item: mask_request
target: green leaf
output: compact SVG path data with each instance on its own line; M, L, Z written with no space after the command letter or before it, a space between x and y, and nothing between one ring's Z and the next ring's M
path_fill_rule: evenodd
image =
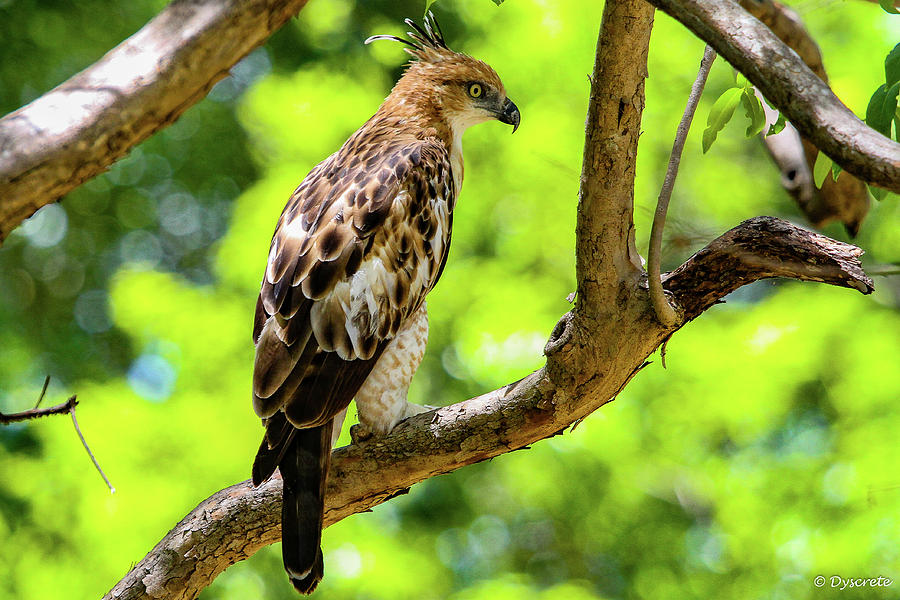
M758 135L762 131L765 126L765 113L761 103L751 88L750 89L744 88L741 100L743 107L744 105L746 115L751 122L746 131L746 136L749 138Z
M894 5L894 0L879 0L879 3L882 9L889 13L894 14L898 14L898 11Z
M833 180L837 181L838 177L839 177L841 172L842 172L842 166L837 163L832 162L831 172Z
M898 43L887 56L885 60L885 81L888 87L892 85L900 80L900 43Z
M775 135L779 133L784 129L786 125L786 121L784 115L779 112L776 122L771 125L766 132L766 136Z
M707 152L716 138L718 134L731 119L733 117L736 107L740 103L743 92L742 88L733 87L726 90L715 102L709 113L707 120L707 128L704 130L702 143L703 153Z
M702 138L702 152L705 154L710 148L713 143L716 139L718 132L710 128L706 128L703 133Z
M866 110L866 123L871 127L886 136L890 137L890 129L891 121L894 117L897 110L897 97L900 92L900 80L888 88L886 84L879 87L871 97Z
M900 81L897 81L890 87L886 93L881 113L884 120L885 129L884 134L886 137L890 137L890 127L891 121L895 118L898 108L898 96L900 96Z
M888 190L871 185L868 185L868 189L871 194L876 200L881 201L889 194Z
M820 151L817 156L813 172L815 185L817 188L821 188L824 182L826 177L831 170L832 164L832 160L827 155Z
M746 77L739 71L735 71L736 86L743 89L747 89L752 87L752 85Z
M871 97L867 106L865 121L869 126L875 129L878 129L877 124L879 124L880 112L881 108L883 105L886 94L887 88L885 84L878 87Z
M505 0L491 0L498 6L500 6L503 2Z
M437 0L425 0L425 7L424 14L427 15L432 6Z

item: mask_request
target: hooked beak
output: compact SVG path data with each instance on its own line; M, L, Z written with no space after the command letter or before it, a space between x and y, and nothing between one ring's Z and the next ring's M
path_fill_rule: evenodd
M520 122L520 113L518 108L511 100L506 99L500 112L497 117L498 120L503 123L513 125L513 134L518 127Z

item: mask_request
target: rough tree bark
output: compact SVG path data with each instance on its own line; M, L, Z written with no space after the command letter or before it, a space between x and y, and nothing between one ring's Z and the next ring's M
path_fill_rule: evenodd
M101 173L138 143L175 121L185 110L206 96L214 83L226 76L233 65L270 36L306 4L306 0L175 0L146 26L88 68L31 103L0 119L0 244L10 231L42 206L55 201L85 181Z
M654 317L647 292L646 277L633 246L633 187L653 8L642 0L607 0L592 77L577 225L576 265L578 285L575 308L560 320L545 348L547 365L521 380L487 394L409 419L387 436L335 450L328 484L326 525L379 504L427 478L508 452L561 432L612 399L646 363L646 358L677 329L662 327ZM767 216L749 220L717 239L665 278L665 285L685 324L741 286L761 278L784 277L823 282L871 293L873 285L858 263L861 250ZM212 495L189 514L109 592L106 598L193 598L226 568L280 538L281 481L276 477L255 490L245 481Z

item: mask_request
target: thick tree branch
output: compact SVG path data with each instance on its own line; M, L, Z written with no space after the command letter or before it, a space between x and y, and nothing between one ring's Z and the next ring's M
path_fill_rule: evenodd
M740 5L770 29L777 37L798 54L805 64L821 79L827 84L828 80L820 48L813 38L808 33L798 13L786 6L774 0L740 0Z
M326 524L332 524L352 514L367 510L401 493L422 480L520 448L559 433L615 396L644 364L646 357L664 338L645 331L645 338L618 347L627 367L616 368L612 361L601 358L597 368L609 370L578 387L556 387L542 369L515 383L476 398L414 417L398 426L390 435L335 450L328 482ZM255 490L247 480L216 493L187 515L105 598L110 599L166 598L173 599L192 598L228 566L247 558L264 546L280 540L281 480L276 477ZM666 277L666 285L690 319L742 285L765 277L784 276L850 287L869 294L873 283L862 271L859 261L860 249L799 228L776 218L759 216L726 233Z
M16 226L42 206L55 201L85 181L105 171L114 162L147 137L175 121L188 108L204 97L215 82L227 75L230 68L304 7L306 0L175 0L148 24L93 65L26 106L0 119L0 243Z
M688 319L693 319L728 294L742 286L760 279L778 277L820 282L855 289L867 295L874 290L874 284L861 267L859 258L864 252L859 248L798 227L786 221L772 217L757 217L748 220L713 241L664 278L665 287L672 293Z
M798 55L777 38L767 27L732 0L648 0L671 15L712 46L730 63L747 77L795 126L801 133L847 171L870 183L900 193L900 145L867 126L842 104L827 85L807 67Z
M608 310L623 280L637 280L642 269L634 244L633 197L636 159L641 117L644 106L644 80L647 75L647 56L654 9L641 0L625 0L605 3L591 83L590 100L587 118L576 234L576 277L579 285L577 296L581 309L589 313Z
M554 422L553 402L544 401L540 390L547 387L543 371L538 371L525 379L480 397L413 418L399 425L389 436L335 450L329 474L325 521L330 525L352 514L366 510L402 493L418 481L519 448L531 442L536 432L539 439L553 434L566 425ZM230 564L247 558L263 546L280 540L281 479L276 477L255 490L246 481L219 492L202 503L179 523L105 598L192 598Z

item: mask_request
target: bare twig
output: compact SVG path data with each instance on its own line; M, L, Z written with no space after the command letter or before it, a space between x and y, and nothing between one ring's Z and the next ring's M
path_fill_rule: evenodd
M63 414L73 409L78 404L74 395L64 403L44 409L35 408L20 412L7 414L0 413L0 424L6 425L7 424L44 417L57 414Z
M41 403L44 397L50 381L50 375L47 375L38 398L33 409L37 409Z
M869 274L875 276L891 276L900 274L900 265L894 265L889 264L885 265L868 266L866 270Z
M43 417L51 415L69 413L71 417L75 430L82 444L97 470L112 493L116 491L109 481L89 447L80 429L76 416L77 396L73 395L64 403L51 407L43 409L38 408L44 397L50 381L49 374L45 380L37 401L34 408L17 413L7 414L0 413L0 424L6 424Z
M108 487L111 493L115 493L115 489L111 484L89 447L81 431L76 418L74 404L69 411L76 431L79 438L88 455L99 473ZM69 400L74 403L76 398L74 394Z
M867 500L869 505L873 507L876 503L876 499L874 495L889 492L894 492L900 490L900 485L887 485L889 486L880 487L876 488L870 485L867 491Z
M678 318L677 314L666 298L660 279L661 248L667 211L689 129L712 64L717 53L707 44L695 82L692 86L684 113L678 126L663 185L662 185L651 229L648 258L649 292L656 315L661 324L668 328L675 326Z

